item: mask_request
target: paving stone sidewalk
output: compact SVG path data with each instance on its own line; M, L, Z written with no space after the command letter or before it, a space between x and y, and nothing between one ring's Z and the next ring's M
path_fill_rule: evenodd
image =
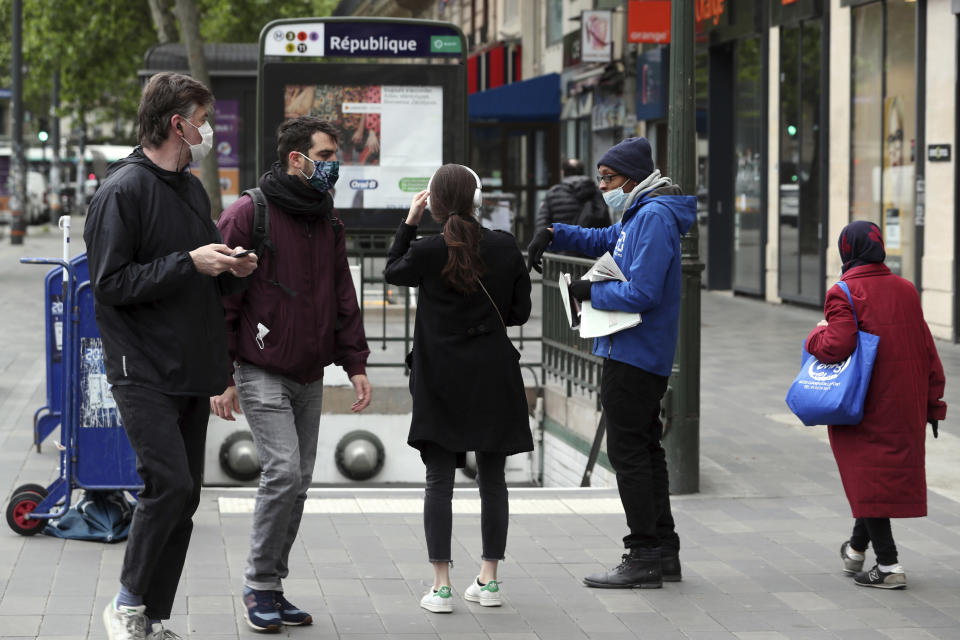
M309 501L351 498L358 506L340 513L308 513L291 557L292 574L285 584L288 597L315 616L312 628L288 628L278 637L359 640L539 640L647 638L739 638L745 640L839 638L960 638L960 482L954 469L960 448L951 417L942 426L940 440L928 440L929 518L894 521L894 532L910 585L904 592L857 588L841 573L838 549L853 524L822 429L804 429L789 414L782 398L799 362L800 341L821 316L816 311L704 291L703 298L701 438L701 493L674 498L674 511L682 541L683 582L665 584L663 590L593 590L582 587L581 576L618 563L624 526L614 490L514 489L507 560L501 568L505 605L486 609L459 598L479 565L479 517L474 511L476 492L457 491L453 549L456 608L452 615L429 614L417 606L430 581L420 515L412 509L422 492L314 492ZM0 526L0 639L104 639L99 613L116 590L124 547L38 537L24 538ZM60 240L54 232L33 227L23 248L0 244L0 296L4 299L0 359L0 495L6 497L17 483L50 481L58 462L50 445L38 455L31 446L31 420L44 395L40 295L45 269L16 264L21 255L57 255ZM251 517L232 507L253 496L246 490L205 490L170 629L192 640L222 640L255 637L242 620L238 598ZM950 413L960 410L960 396L953 381L960 375L960 346L942 342L937 344L947 370ZM398 513L384 513L388 504L396 504Z

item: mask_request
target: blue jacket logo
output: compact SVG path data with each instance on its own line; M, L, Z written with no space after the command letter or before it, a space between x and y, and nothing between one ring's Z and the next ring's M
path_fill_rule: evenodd
M626 236L626 231L622 230L615 247L614 253L614 257L622 257Z

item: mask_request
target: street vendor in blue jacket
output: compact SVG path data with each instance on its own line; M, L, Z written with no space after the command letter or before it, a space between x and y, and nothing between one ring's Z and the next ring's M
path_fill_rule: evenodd
M621 564L609 571L584 578L586 586L602 588L660 588L663 581L680 581L679 540L671 513L665 452L661 445L660 402L666 390L676 347L681 296L681 240L696 220L696 197L682 195L680 188L654 168L650 144L643 136L626 139L609 149L599 160L597 181L613 217L620 221L606 228L587 228L557 223L536 233L528 248L528 268L540 269L543 251L570 251L598 257L609 251L627 280L598 282L576 280L570 287L570 294L581 301L589 299L594 309L640 313L643 322L631 328L595 339L592 352L604 359L600 390L607 432L607 454L617 478L617 482L629 529Z

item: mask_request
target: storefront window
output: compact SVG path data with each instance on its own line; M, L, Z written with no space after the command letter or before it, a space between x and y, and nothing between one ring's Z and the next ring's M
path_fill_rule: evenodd
M512 231L521 245L525 246L531 236L536 207L549 187L559 181L559 163L556 159L560 157L560 123L487 123L473 122L470 128L470 166L476 170L482 181L485 195L491 192L508 194L514 205Z
M822 29L819 19L782 27L780 41L780 125L779 129L780 151L779 174L779 291L783 298L816 304L820 302L823 279L820 248L821 200L821 132L820 121L821 51Z
M763 231L761 181L762 154L762 122L763 104L761 47L760 38L741 39L736 43L734 80L735 84L734 127L735 157L734 210L734 288L749 293L763 293Z
M895 272L911 280L915 279L914 173L916 138L916 22L915 3L901 0L891 0L855 7L853 12L852 114L851 219L866 219L877 223L883 230L887 253L887 265Z
M561 122L561 147L563 159L572 158L578 158L587 168L589 174L592 156L590 147L591 131L589 118L568 119Z
M592 138L591 133L590 118L585 117L578 120L578 156L588 168L588 171L593 170L589 167L595 167L594 163L590 162L593 156Z
M709 232L708 197L708 144L707 115L709 99L708 88L709 69L708 53L705 48L695 52L695 90L696 112L697 150L697 203L699 243L699 255L702 262L706 265L708 261L708 236ZM705 269L703 278L705 283L709 272Z
M470 131L471 135L470 154L470 165L477 173L485 185L492 186L497 186L501 184L498 180L502 168L500 164L502 134L500 129L493 127L472 127Z
M561 41L563 37L563 11L562 0L548 0L546 4L546 30L547 46L553 45Z

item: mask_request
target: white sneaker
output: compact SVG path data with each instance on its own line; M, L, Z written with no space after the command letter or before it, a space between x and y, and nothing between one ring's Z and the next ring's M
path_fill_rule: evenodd
M480 585L478 576L463 593L464 599L473 602L477 602L482 606L493 607L502 605L502 597L497 580L491 580L483 586Z
M436 613L452 613L453 609L453 602L451 590L450 586L441 586L439 590L435 591L431 589L423 596L420 602L420 606L429 611Z
M183 640L181 636L163 627L162 623L153 623L151 632L146 636L146 640Z
M133 607L127 606L117 606L115 597L103 611L103 620L109 640L146 640L146 631L147 621L144 615L145 605Z

